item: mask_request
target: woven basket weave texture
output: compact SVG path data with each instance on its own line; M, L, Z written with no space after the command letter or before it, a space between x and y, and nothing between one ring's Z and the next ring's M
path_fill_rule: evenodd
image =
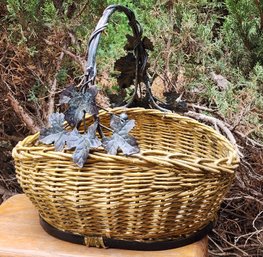
M106 154L102 148L91 153L86 163L82 169L72 162L72 153L69 149L62 152L53 151L55 147L41 144L38 140L39 134L28 136L14 148L13 152L18 180L24 191L36 207L44 220L58 229L87 236L102 236L119 239L132 240L163 240L172 239L191 234L215 219L221 202L234 177L234 172L239 162L237 154L228 140L211 128L192 119L172 113L164 113L160 111L140 108L130 108L125 110L130 119L135 119L136 125L132 133L137 140L141 150L139 154L127 157L121 154L115 156ZM103 110L99 115L102 124L109 124L109 114ZM116 108L111 111L117 114L123 112L123 108ZM93 122L92 116L85 116L88 124Z

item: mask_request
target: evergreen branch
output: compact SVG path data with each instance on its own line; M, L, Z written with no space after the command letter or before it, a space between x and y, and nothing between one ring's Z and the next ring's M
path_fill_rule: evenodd
M260 18L260 29L259 27L261 34L263 31L263 6L261 6L260 0L254 0L255 4L257 7L259 12Z

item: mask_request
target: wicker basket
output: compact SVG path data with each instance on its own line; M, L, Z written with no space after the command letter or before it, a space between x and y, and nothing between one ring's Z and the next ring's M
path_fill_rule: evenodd
M237 167L239 160L236 152L228 140L211 128L192 119L172 113L165 113L158 110L139 108L127 108L125 110L129 117L136 121L136 125L131 134L136 138L141 149L140 153L127 157L121 154L115 156L106 154L104 150L100 149L92 152L83 168L79 168L72 161L72 153L69 149L62 152L56 152L53 146L44 145L38 142L39 133L27 137L14 148L13 153L18 181L26 194L37 208L42 219L54 230L83 237L83 243L92 246L105 246L106 239L147 243L156 243L178 240L191 236L215 220L220 204L234 177L234 171ZM109 114L102 110L99 114L101 123L109 124ZM111 111L117 113L123 112L123 108L116 108ZM93 121L92 116L85 116L88 124Z

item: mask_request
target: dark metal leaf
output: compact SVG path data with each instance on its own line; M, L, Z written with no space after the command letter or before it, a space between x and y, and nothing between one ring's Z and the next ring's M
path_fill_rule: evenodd
M69 86L62 91L59 97L59 103L61 104L65 104L69 103L70 99L74 97L78 93L75 88L74 85L71 85Z
M73 162L77 164L81 169L85 163L87 159L89 154L89 150L90 150L87 145L86 143L85 145L85 141L82 141L84 142L77 146L72 157L73 158Z
M122 57L116 61L114 65L114 69L120 72L121 72L120 75L117 76L117 80L120 87L121 88L126 88L133 84L134 78L135 80L136 63L136 59L133 53L128 53L126 56Z
M154 49L153 43L151 42L149 38L145 37L144 37L142 42L145 49L147 49L151 51L155 50Z
M137 37L132 36L128 34L126 35L127 41L127 42L124 48L125 50L130 51L134 50L137 46L141 43L144 48L145 49L149 49L147 50L153 51L154 47L153 48L153 43L151 42L149 38L145 37L144 37L141 42L140 40L138 43L138 39L135 38Z
M90 86L87 91L89 93L95 98L98 93L98 90L96 86Z
M122 72L129 73L133 73L135 72L136 64L136 59L133 53L129 53L125 56L120 58L115 62L114 66L114 70L116 70Z
M124 125L125 120L121 120L121 118L120 117L116 115L112 115L111 118L110 123L110 127L113 128L113 129L115 132L121 130L121 129Z
M101 142L96 135L96 131L98 124L98 122L97 121L88 128L88 132L84 134L81 134L75 129L69 134L67 142L68 149L75 148L75 150L72 157L75 164L76 163L79 167L83 167L86 161L89 154L90 149L99 147L101 144Z
M124 47L125 50L130 51L134 50L138 43L135 37L128 34L126 35L127 41L127 42L125 46Z
M90 147L92 148L96 148L100 146L101 146L101 142L96 135L97 127L98 127L98 123L97 121L95 122L91 125L89 126L87 134L87 137L90 143Z
M118 143L117 145L114 139L114 135L110 138L106 137L102 139L102 143L104 148L107 152L107 153L112 155L116 155L119 147Z
M51 126L52 127L58 127L63 128L64 118L64 114L62 113L52 113L49 118L49 123Z
M116 116L117 115L112 115L110 125L112 129L113 127L114 132L111 138L104 138L102 142L105 149L109 154L116 155L119 148L125 155L129 155L134 154L139 152L139 149L135 138L127 134L133 129L135 125L135 121L133 120L128 120L126 116L126 115L121 114L120 117Z
M125 123L122 128L119 132L120 135L128 134L134 127L135 125L135 120L126 120Z
M61 132L56 134L57 136L57 137L54 141L55 150L58 151L62 151L66 143L68 135L68 132L67 131L63 131Z
M119 87L125 89L123 88L127 88L134 84L134 76L133 78L132 73L130 76L126 74L122 74L124 73L120 74L121 75L117 76L117 80Z
M71 127L77 127L85 114L84 110L80 108L76 105L73 105L69 107L65 113L65 117L66 121L70 124Z
M131 136L128 135L124 137L122 137L117 134L115 134L119 136L118 140L119 146L122 151L125 155L130 155L138 153L140 150L137 144L137 142L135 138Z
M55 141L56 137L56 134L61 132L54 128L45 128L40 131L40 138L39 136L40 142L47 144L51 144Z
M40 142L44 143L45 144L50 144L54 143L55 149L56 151L60 151L63 150L64 147L67 140L67 136L68 136L66 131L61 131L59 132L54 129L54 128L51 128L47 129L43 129L46 131L41 130Z
M115 155L116 155L119 148L120 148L125 155L131 155L139 152L139 149L137 145L134 145L134 146L129 143L128 137L130 137L135 140L135 139L130 136L124 137L120 136L118 133L114 133L111 138L105 138L103 141L103 145L108 154Z
M39 136L40 142L41 142L45 144L50 144L54 143L54 144L56 151L61 151L64 147L67 140L68 134L68 132L64 130L63 126L64 120L64 114L60 113L53 113L49 118L49 122L51 126L51 127L43 129L40 132L40 138Z
M110 123L110 127L114 129L114 132L122 133L127 134L132 130L135 125L135 121L134 120L130 120L124 119L116 115L112 115Z
M70 125L70 126L74 127L78 126L86 112L92 115L98 114L98 110L95 99L97 92L94 88L89 88L86 93L78 92L68 101L69 107L65 113L65 119Z
M128 88L129 86L134 84L134 82L136 74L136 60L135 56L133 52L128 52L127 56L122 57L116 61L114 66L114 70L119 71L120 73L117 77L118 84L120 88ZM146 74L146 70L151 66L147 62L147 54L145 49L153 49L153 45L149 39L145 37L144 36L143 41L138 42L138 39L134 38L133 36L127 35L128 43L125 47L126 50L133 50L138 46L139 55L138 58L138 82L144 82L144 78ZM139 47L139 44L141 44L141 47Z
M66 144L68 149L70 149L74 148L78 145L81 135L75 127L68 135L68 138Z

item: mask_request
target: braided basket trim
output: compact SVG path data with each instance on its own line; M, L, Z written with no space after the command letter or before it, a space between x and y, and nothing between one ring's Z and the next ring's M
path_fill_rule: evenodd
M133 114L135 118L143 114L154 116L158 123L158 119L173 119L181 125L186 124L192 127L195 132L201 131L207 133L208 137L211 135L218 140L218 143L227 150L227 152L224 157L216 158L211 158L199 157L194 154L188 154L177 152L175 146L174 153L163 150L151 150L143 149L137 154L127 157L122 154L114 155L110 155L104 152L102 148L95 151L92 151L89 157L91 161L98 160L111 161L115 161L133 164L145 164L150 163L162 166L170 166L177 165L195 171L202 169L204 169L208 171L217 173L221 171L229 173L233 173L238 166L239 162L239 158L236 151L227 139L212 128L193 119L172 113L164 113L160 111L148 109L146 110L142 108L132 108L124 110L130 115ZM72 157L71 151L57 152L55 151L53 146L51 146L40 144L36 146L34 145L39 137L39 132L34 135L28 136L15 147L13 151L13 157L16 159L26 159L30 158L35 159L46 157L61 160L70 161ZM120 113L124 111L123 108L114 108L111 113ZM108 116L108 112L101 111L98 117ZM88 121L92 118L89 114L85 117ZM134 135L136 139L136 134L134 134Z

